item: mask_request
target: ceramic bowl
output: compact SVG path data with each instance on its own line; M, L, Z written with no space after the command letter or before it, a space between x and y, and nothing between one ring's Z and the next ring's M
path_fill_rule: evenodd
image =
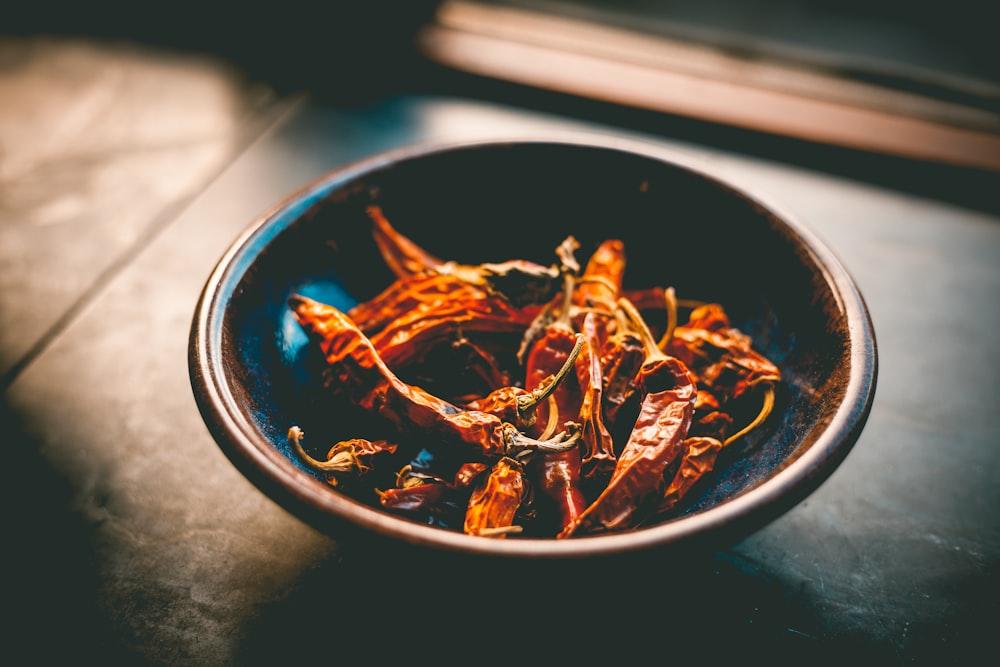
M359 531L403 544L465 555L477 554L515 558L574 558L731 543L754 532L793 507L826 480L855 444L868 416L875 388L877 360L874 332L862 295L844 266L806 226L759 197L731 185L702 166L653 144L605 137L562 137L541 139L482 141L406 147L345 166L301 188L253 221L219 261L198 302L190 335L189 368L194 394L205 423L227 457L261 491L305 522L336 537ZM378 204L396 229L438 257L469 264L524 258L546 266L554 261L554 250L569 233L579 241L581 259L602 240L614 237L624 241L627 257L625 288L672 285L678 295L723 303L734 325L753 338L755 347L779 366L782 376L771 417L737 451L723 453L709 480L694 489L674 516L635 530L569 538L473 536L397 516L341 493L298 459L287 438L290 425L297 425L316 442L356 436L329 407L315 350L287 307L290 295L302 294L344 310L377 294L394 280L374 243L366 208Z

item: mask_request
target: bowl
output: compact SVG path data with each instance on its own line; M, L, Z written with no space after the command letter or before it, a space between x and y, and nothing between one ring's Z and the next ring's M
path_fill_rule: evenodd
M873 328L863 297L842 263L806 226L771 203L733 185L688 158L649 143L604 136L555 136L406 146L339 168L296 191L252 222L218 262L199 298L189 336L189 370L194 396L207 427L228 459L262 492L306 523L339 539L358 534L442 553L510 558L559 559L724 546L750 535L795 506L824 482L854 446L868 417L876 384L877 356ZM379 210L397 232L439 258L471 266L517 259L552 267L556 248L570 235L577 241L581 263L601 241L621 239L626 255L623 290L671 285L678 296L723 304L731 321L781 373L768 419L738 445L724 448L714 467L667 517L624 530L582 534L560 539L529 534L486 537L395 514L359 499L302 460L288 435L296 425L314 446L365 435L363 415L354 415L325 379L323 354L295 319L288 300L301 295L344 312L376 296L396 279L373 238L371 210Z

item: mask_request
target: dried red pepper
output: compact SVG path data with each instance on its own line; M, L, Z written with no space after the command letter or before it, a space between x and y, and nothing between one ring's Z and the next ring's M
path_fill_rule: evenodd
M316 459L306 452L302 443L304 432L296 425L288 430L288 440L300 458L311 468L325 474L331 486L338 486L345 475L361 476L371 468L371 461L376 454L385 453L394 454L398 446L385 440L372 441L362 438L355 438L337 442L329 450L324 460Z
M658 513L665 513L671 511L697 481L713 469L719 453L723 449L723 444L718 438L703 436L694 436L684 440L684 452L677 470L674 476L664 492L663 496L657 509Z
M575 518L585 507L587 502L580 487L581 463L581 449L577 446L562 452L535 458L529 463L530 473L541 494L551 503L559 517L558 530ZM582 336L578 336L561 321L547 328L545 336L538 340L532 348L526 364L526 377L529 384L542 381L551 374L551 368L563 366L574 349L579 350L584 344ZM533 432L543 439L558 428L561 422L578 420L581 400L576 376L565 378L548 403L539 404L539 415Z
M575 239L568 237L556 251L560 255L564 282L562 293L540 315L534 326L528 328L521 350L528 349L525 362L525 386L534 386L544 382L554 371L572 365L586 345L584 336L576 333L571 325L571 310L575 273L578 269L573 253L577 247ZM539 502L552 509L549 513L555 520L552 532L558 532L586 508L587 501L580 487L581 465L581 451L578 446L563 452L534 458L528 464L528 473L539 493ZM537 420L530 433L543 439L559 428L561 422L578 420L581 400L576 374L564 378L547 403L539 404Z
M471 459L478 457L498 457L536 449L557 451L575 445L562 442L552 444L527 437L513 425L492 414L473 410L464 410L432 394L402 381L386 366L369 340L345 314L333 307L302 296L289 297L289 305L301 326L317 341L326 357L329 386L334 386L363 409L378 415L402 434L420 434L448 446L466 449Z
M377 490L380 506L389 511L407 516L412 519L447 528L453 528L463 523L474 482L479 476L490 468L488 464L481 462L471 462L461 465L451 480L424 474L414 474L406 468L397 476L397 486L383 490Z
M774 364L754 350L750 338L732 326L728 316L721 304L707 303L694 306L685 325L667 330L661 342L662 348L685 358L700 385L695 404L695 417L681 462L664 493L659 509L663 513L671 511L697 482L714 469L719 453L731 443L749 433L765 421L773 408L775 383L780 380L780 371ZM734 416L727 411L737 401L745 398L757 387L762 388L760 409L752 420L737 432L730 434ZM668 297L668 308L677 307Z
M675 328L670 338L663 347L664 351L683 360L696 375L700 386L710 391L723 402L739 398L750 389L760 383L772 383L780 381L781 375L776 365L754 349L751 338L732 326L722 307L718 304L707 304L693 310L687 324Z
M581 353L576 366L577 372L577 381L581 396L578 420L583 427L581 445L582 451L581 470L583 478L587 480L590 486L605 486L616 466L613 437L604 422L604 379L599 352L601 346L597 314L590 310L584 319L582 327L583 334L587 344Z
M521 528L513 523L525 499L527 488L523 467L520 462L509 457L502 457L494 465L489 474L481 478L479 485L473 490L468 503L463 529L467 534L502 538L509 534L521 532Z
M448 261L442 261L396 230L383 214L381 207L373 205L367 208L367 212L373 223L373 236L378 247L389 268L400 278L419 273L432 273L451 276L469 284L483 288L491 294L501 296L517 308L549 301L559 286L560 270L555 266L545 266L522 259L511 260L499 263L486 263L471 265Z
M620 295L624 278L625 262L624 243L617 239L609 239L600 243L591 256L577 282L573 297L576 308L574 322L577 328L582 328L582 318L589 312L594 312L600 317L595 323L602 344L608 333L607 327L614 327L616 302Z
M596 533L634 528L649 513L655 510L664 492L664 472L679 458L692 419L696 388L694 377L681 361L660 351L635 307L624 301L623 307L641 333L647 350L646 359L637 377L637 390L643 395L640 411L628 440L618 458L616 468L606 488L578 519L558 536L564 538L580 533Z

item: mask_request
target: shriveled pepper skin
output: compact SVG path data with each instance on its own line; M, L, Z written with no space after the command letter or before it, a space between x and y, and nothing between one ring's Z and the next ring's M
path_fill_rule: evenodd
M613 476L605 489L577 520L558 536L564 538L575 534L596 533L634 528L647 513L655 510L664 493L664 472L682 452L684 440L691 423L696 389L693 376L683 364L675 358L667 357L646 366L640 374L644 397L634 428L619 457Z
M421 338L435 338L439 341L445 334L452 335L460 328L469 331L519 331L529 324L538 312L538 307L516 308L499 295L491 294L481 287L470 284L452 275L443 275L431 272L410 275L399 278L374 297L353 307L346 313L373 342L383 355L390 346L410 343Z
M583 330L583 319L591 312L597 316L593 326L598 335L599 348L613 331L615 324L615 304L622 289L626 264L624 243L618 239L609 239L600 243L589 259L573 292L573 301L578 311L573 321L578 330Z
M603 487L615 468L616 460L612 436L605 424L603 398L604 381L599 352L601 346L597 317L594 312L588 312L583 322L582 329L586 341L586 345L576 361L577 383L580 388L581 398L579 413L579 420L583 427L582 441L581 468L582 475L591 485Z
M472 485L479 476L489 469L489 464L474 462L460 466L451 482L438 478L425 477L423 483L410 483L378 492L380 505L385 509L407 516L415 520L450 528L456 528L462 525L467 507Z
M466 264L441 260L395 229L384 215L380 206L372 205L366 209L372 224L373 239L388 267L399 279L422 273L430 273L450 276L468 284L480 287L492 295L504 299L516 307L521 307L541 304L551 298L558 287L559 269L554 266L545 266L523 259L515 259L498 263Z
M366 212L372 223L372 232L373 238L386 264L397 277L401 277L433 269L442 264L442 260L433 255L417 244L397 231L385 216L381 207L376 205L367 206Z
M665 491L657 512L667 512L673 509L677 504L700 479L713 469L719 453L723 447L723 443L715 437L693 436L684 441L684 450L679 467Z
M328 365L328 383L350 398L362 409L378 415L394 426L402 433L420 433L453 446L467 448L471 455L494 457L504 455L508 425L494 415L477 411L463 410L448 402L400 380L383 362L369 340L346 315L334 307L300 296L292 296L288 302L299 322L308 333L318 340Z
M676 328L664 351L683 360L695 375L701 388L710 391L722 402L739 398L751 388L761 383L781 381L780 371L774 363L752 348L751 338L732 326L722 307L717 304L708 304L693 310L687 323Z
M601 354L601 363L604 387L602 395L605 421L608 426L615 425L619 411L633 393L635 388L635 381L645 359L645 351L641 338L632 331L618 331L605 340Z
M587 501L580 487L581 467L581 449L576 447L567 451L533 458L528 464L529 475L539 492L554 509L559 521L556 531L560 530L576 518L586 507ZM528 386L540 384L565 363L576 342L574 331L566 327L555 325L549 327L544 336L535 343L528 357L526 375ZM559 423L578 419L581 400L580 390L576 376L572 375L562 382L551 398L555 404ZM541 402L532 432L537 436L545 429L549 416L549 405Z
M515 519L525 497L526 488L523 469L520 463L508 457L503 457L496 462L490 472L474 490L469 500L464 525L464 532L471 535L489 535L497 537L505 537L504 529L512 528Z

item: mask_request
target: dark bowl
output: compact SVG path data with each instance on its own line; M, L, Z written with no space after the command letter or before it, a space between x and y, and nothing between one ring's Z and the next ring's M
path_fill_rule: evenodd
M817 488L842 461L859 437L872 404L877 370L876 343L865 303L850 275L832 253L801 222L671 152L643 143L596 136L562 135L555 139L489 141L403 148L338 169L294 193L252 223L223 256L205 286L192 323L189 357L191 383L203 418L225 455L264 493L308 524L339 538L358 532L399 543L453 554L558 559L724 545L739 540L786 512ZM733 452L724 451L709 480L694 489L676 515L655 525L624 532L560 539L513 536L503 539L467 535L395 516L341 493L300 462L286 439L290 425L298 425L317 442L355 436L330 409L314 349L288 309L287 298L299 293L345 310L383 290L393 279L372 238L366 207L377 203L397 229L439 257L469 264L526 258L547 266L554 261L554 249L570 233L579 240L581 258L607 237L623 239L627 253L626 288L671 284L679 295L724 304L734 325L752 337L755 347L782 369L774 410L766 425Z

